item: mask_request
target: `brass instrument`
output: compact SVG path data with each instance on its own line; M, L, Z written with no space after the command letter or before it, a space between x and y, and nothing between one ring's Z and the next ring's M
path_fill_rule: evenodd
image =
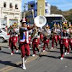
M37 35L38 31L38 27L41 28L47 23L45 22L47 22L45 17L43 16L37 16L36 18L35 16L34 22L36 26L36 28L34 28L34 30L32 34L31 35L32 38Z
M34 20L36 26L41 28L45 25L47 21L45 17L43 16L37 16Z
M37 32L37 29L35 27L32 34L31 33L31 38L35 38L34 37Z
M42 32L45 38L46 37L48 40L51 36L51 32L50 35L46 30L45 28Z

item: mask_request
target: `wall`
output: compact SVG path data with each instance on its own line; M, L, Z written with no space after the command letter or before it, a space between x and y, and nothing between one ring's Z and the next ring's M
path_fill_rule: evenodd
M21 14L21 2L23 1L19 0L1 0L0 3L0 20L4 20L5 22L5 19L7 23L6 24L9 28L11 19L13 20L11 21L15 20L19 21L16 23L20 24ZM15 4L17 4L18 5L18 9L15 9ZM4 2L6 2L6 8L3 7ZM13 7L11 9L9 5L10 5L11 2ZM0 25L4 23L1 23L4 21L0 21Z

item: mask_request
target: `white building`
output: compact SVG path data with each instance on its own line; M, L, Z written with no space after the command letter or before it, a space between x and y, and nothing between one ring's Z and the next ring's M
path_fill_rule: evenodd
M52 14L51 13L51 5L45 0L45 16Z
M0 0L0 27L7 26L9 27L11 25L15 22L19 24L20 24L21 12L21 4L22 0Z
M37 16L37 10L38 10L38 2L39 0L33 0L28 2L28 6L29 7L28 10L32 10L33 9L35 12L34 12L36 17ZM45 0L45 8L44 8L44 11L45 11L44 16L50 15L51 14L51 5L47 2L47 0ZM39 12L38 13L40 13L40 10L41 8L39 8ZM42 1L40 2L41 4L40 6L43 4L41 3ZM42 8L43 8L43 7Z

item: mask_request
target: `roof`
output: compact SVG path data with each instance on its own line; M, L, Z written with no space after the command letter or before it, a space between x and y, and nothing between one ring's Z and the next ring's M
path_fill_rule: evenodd
M63 17L63 15L57 14L51 14L49 15L44 16L46 17Z
M63 15L57 14L52 14L44 16L47 17L62 17L64 21L67 21Z

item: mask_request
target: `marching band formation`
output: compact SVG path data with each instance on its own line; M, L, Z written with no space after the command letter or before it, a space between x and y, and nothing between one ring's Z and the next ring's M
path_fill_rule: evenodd
M41 51L45 52L45 51L47 47L49 52L51 48L52 49L54 49L55 47L54 48L54 43L56 44L56 49L57 48L59 44L60 46L60 48L61 58L59 59L63 60L64 56L65 55L70 53L70 50L72 50L72 24L67 24L67 22L65 22L62 24L61 25L59 24L54 23L54 26L51 30L50 27L48 24L46 25L42 28L36 26L35 24L32 26L27 25L25 19L21 20L21 27L18 28L16 24L16 26L14 25L10 26L10 28L8 28L8 34L10 35L9 42L9 47L11 50L11 55L15 54L14 53L14 47L16 50L16 52L18 52L20 48L21 52L22 62L22 68L25 69L26 69L25 63L27 58L28 58L29 55L30 57L30 49L32 46L33 52L33 56L32 54L33 58L36 54L36 49L38 52L40 56ZM50 40L52 43L52 47L50 48L49 46ZM40 46L42 45L43 44L42 50ZM17 45L18 44L20 45Z

